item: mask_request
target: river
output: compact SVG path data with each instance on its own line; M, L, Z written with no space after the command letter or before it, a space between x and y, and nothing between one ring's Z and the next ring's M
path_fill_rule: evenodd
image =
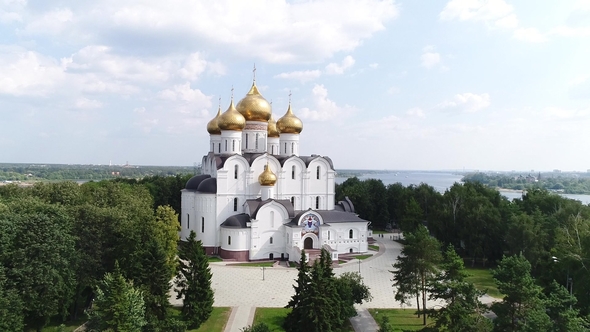
M418 185L421 183L425 183L431 186L436 190L442 193L449 188L456 182L460 183L463 176L459 174L448 172L440 172L412 171L382 172L370 171L358 177L359 179L364 180L372 178L381 180L386 186L398 182L405 186L414 185ZM590 204L590 195L568 194L560 194L561 196L580 201L584 204ZM507 191L502 190L499 192L510 200L522 197L522 193L517 191ZM336 177L336 183L339 184L345 181L347 178L340 177Z

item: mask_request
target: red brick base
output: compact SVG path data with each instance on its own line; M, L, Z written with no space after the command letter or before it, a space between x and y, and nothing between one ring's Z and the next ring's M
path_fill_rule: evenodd
M206 254L211 256L216 255L219 251L219 247L204 247Z
M220 248L219 250L219 254L222 259L233 259L237 261L249 261L249 252L248 250L242 251L230 251Z

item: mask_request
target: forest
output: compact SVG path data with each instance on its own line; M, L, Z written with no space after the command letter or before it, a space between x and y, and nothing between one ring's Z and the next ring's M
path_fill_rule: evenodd
M351 178L336 187L337 200L347 196L353 201L360 217L370 221L374 229L398 228L405 233L412 233L422 226L426 226L430 234L440 243L441 249L449 246L455 249L467 266L496 267L504 257L521 256L530 264L531 275L539 286L546 290L555 280L570 291L577 299L576 306L584 316L590 313L590 207L574 200L567 199L543 189L533 189L526 192L521 199L510 201L494 189L477 182L456 183L442 194L427 184L405 187L398 183L385 186L380 180L370 179L362 181L357 178Z
M536 189L542 189L569 194L590 194L590 173L551 173L521 174L492 174L477 172L468 174L463 177L463 182L479 182L488 186L503 189L521 190Z

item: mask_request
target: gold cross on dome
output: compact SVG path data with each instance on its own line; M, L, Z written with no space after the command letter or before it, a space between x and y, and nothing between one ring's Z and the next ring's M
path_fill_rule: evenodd
M253 80L255 83L256 79L256 67L254 63L253 72Z

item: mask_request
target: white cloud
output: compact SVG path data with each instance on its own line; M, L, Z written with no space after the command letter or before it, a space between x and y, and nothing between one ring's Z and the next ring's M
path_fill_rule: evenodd
M10 94L15 96L30 95L44 96L53 91L61 84L64 79L64 69L55 60L44 56L35 52L24 50L20 48L0 47L0 93Z
M502 0L450 0L438 17L442 20L449 20L458 19L462 21L466 21L470 20L475 21L493 21L505 19L506 17L511 15L513 11L513 7Z
M528 42L537 43L541 43L547 41L547 38L538 31L537 29L533 28L519 28L514 31L514 38L524 41Z
M413 107L415 108L408 109L406 112L407 115L421 118L425 118L425 115L422 109L418 107Z
M24 32L30 34L34 33L49 34L56 34L61 32L70 27L72 22L74 19L74 13L68 8L63 8L59 9L55 9L48 12L44 13L39 17L37 17L25 26Z
M549 107L544 110L544 114L547 120L573 120L582 119L586 120L590 115L590 109L581 110L569 109L554 107Z
M354 58L352 56L348 55L342 60L341 64L333 63L328 64L325 69L326 74L332 75L337 74L343 74L345 70L353 66L355 62Z
M308 81L312 81L320 77L322 73L318 70L306 70L304 71L295 71L286 73L282 73L274 76L275 78L290 79L298 80L303 83Z
M469 113L476 112L480 110L488 107L491 103L489 94L485 93L479 95L472 93L464 93L460 94L456 94L451 100L445 101L437 106L443 109L457 109Z
M328 98L328 92L324 85L320 85L316 84L312 90L312 108L302 108L298 113L302 119L321 122L333 119L345 117L354 111L354 108L348 105L343 106L339 106L333 101Z
M421 55L421 62L422 66L429 69L431 68L440 62L440 54L438 53L430 52L426 52Z
M80 97L82 98L77 99L74 105L75 108L82 109L94 109L102 107L102 103L100 101L86 98L84 97Z
M211 107L211 96L207 96L198 89L191 89L189 81L181 85L174 85L171 89L167 89L163 90L158 93L158 97L165 100L175 101L194 102L207 107Z
M583 37L590 36L590 27L583 27L585 26L579 27L560 26L551 30L551 34L567 37Z
M372 69L376 69L380 66L379 65L378 63L373 63L369 64L369 67Z

